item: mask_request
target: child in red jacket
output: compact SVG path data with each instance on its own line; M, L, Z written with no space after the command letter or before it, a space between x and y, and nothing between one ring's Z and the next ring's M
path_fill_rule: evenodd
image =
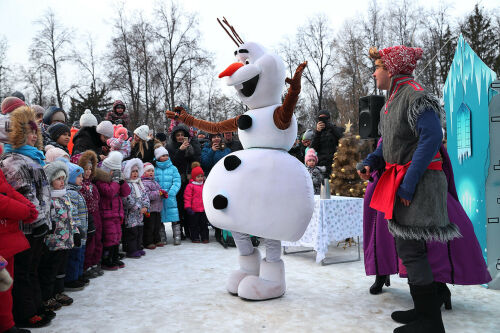
M200 241L205 244L209 242L208 221L204 209L202 196L204 180L204 173L201 167L198 166L192 169L190 182L187 186L184 193L184 208L187 214L187 218L190 231L191 239L193 243L200 243Z

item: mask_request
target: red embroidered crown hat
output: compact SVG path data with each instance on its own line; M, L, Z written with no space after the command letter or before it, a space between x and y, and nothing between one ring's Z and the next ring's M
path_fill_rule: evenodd
M416 67L417 61L422 58L423 52L422 48L407 47L403 45L398 45L400 46L396 46L385 48L378 51L383 61L385 66L389 72L392 76L400 74L411 74Z

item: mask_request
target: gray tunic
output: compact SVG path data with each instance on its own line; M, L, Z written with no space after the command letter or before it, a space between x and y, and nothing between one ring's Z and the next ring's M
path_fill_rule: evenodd
M444 172L440 170L426 170L417 184L413 198L409 206L404 206L397 196L394 204L393 219L389 221L389 229L394 236L406 239L414 239L435 240L445 242L461 235L455 224L450 223L447 212L447 181ZM388 104L381 110L379 127L383 140L383 157L387 163L403 165L411 161L418 144L419 138L416 127L417 119L424 111L432 109L441 117L443 113L438 101L427 93L417 84L400 84L408 79L397 82L399 86L396 93L389 97ZM394 81L402 76L395 76L391 85L390 93L392 92Z

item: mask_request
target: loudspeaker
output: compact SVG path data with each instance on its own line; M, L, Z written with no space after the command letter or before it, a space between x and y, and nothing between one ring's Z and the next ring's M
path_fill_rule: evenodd
M379 138L378 131L378 126L380 118L380 112L385 102L384 96L376 95L371 95L359 98L359 133L362 139L375 138Z

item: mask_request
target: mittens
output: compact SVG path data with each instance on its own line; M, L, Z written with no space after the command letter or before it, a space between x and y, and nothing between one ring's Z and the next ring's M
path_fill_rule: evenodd
M158 191L160 191L160 196L162 196L164 198L168 198L168 192L162 189Z
M186 208L186 211L188 215L193 215L196 213L191 209L193 208Z
M38 212L33 204L32 206L31 204L30 209L30 216L26 219L23 222L23 223L28 224L32 223L36 220L38 216Z

